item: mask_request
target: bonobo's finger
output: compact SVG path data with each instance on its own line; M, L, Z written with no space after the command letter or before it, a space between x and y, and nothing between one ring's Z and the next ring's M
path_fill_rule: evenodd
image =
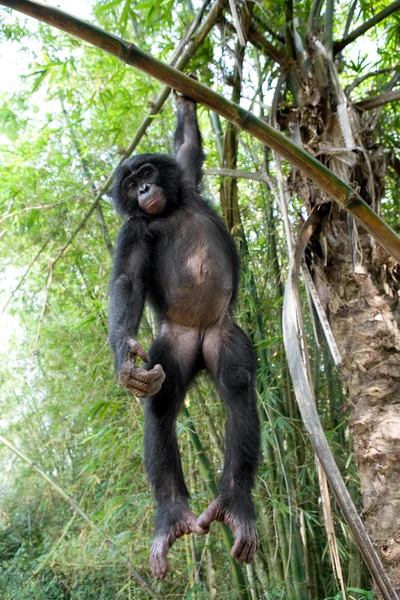
M149 375L150 373L154 374L158 374L159 378L161 379L161 383L163 383L165 381L166 377L166 375L161 365L160 364L156 364L152 369L148 371ZM157 380L157 376L155 376L153 380Z
M142 382L132 378L125 382L125 385L131 393L139 397L148 397L155 396L161 389L164 378L165 377L161 376L157 380L150 382Z
M161 370L153 370L149 371L142 369L138 367L133 367L128 369L121 374L121 378L125 380L130 383L134 383L136 382L140 383L139 389L144 389L150 386L156 385L160 385L164 382L165 378L165 373Z
M157 372L149 371L140 368L136 366L132 366L129 370L126 375L126 379L130 379L145 383L149 383L159 378L159 374Z
M196 101L190 97L174 89L173 93L175 97L178 102L187 101L189 101L195 104L196 104ZM192 73L188 73L187 76L196 81L198 81L198 76Z
M128 355L129 359L134 360L137 356L141 358L145 363L149 362L149 358L148 355L140 343L132 339L131 338L128 342Z
M149 384L145 384L134 380L130 380L126 386L129 391L138 397L150 397L155 395L159 392L161 388L161 384L157 382Z
M132 377L140 380L147 383L158 381L163 384L166 376L164 371L160 365L156 365L150 370L135 368L132 372Z
M127 385L127 383L131 380L143 381L146 375L147 375L147 371L136 366L128 362L125 362L120 371L118 378L119 382L123 385Z

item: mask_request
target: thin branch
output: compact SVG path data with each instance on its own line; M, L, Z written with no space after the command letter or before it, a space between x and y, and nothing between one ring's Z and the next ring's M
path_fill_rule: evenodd
M382 74L386 74L399 67L384 68L364 74L364 75L357 78L350 84L344 89L345 93L349 96L354 89L368 78L374 77Z
M293 0L285 0L284 8L285 12L285 28L286 46L286 50L288 58L294 60L296 57L296 51L294 39L294 21L293 4Z
M343 38L346 38L349 32L352 21L354 17L355 11L358 4L359 0L354 0L351 7L346 21L345 28L343 34Z
M377 123L383 110L383 105L381 105L372 113L368 120L366 124L366 130L374 131ZM400 71L396 71L393 76L387 84L383 87L382 93L385 94L392 91L400 80Z
M333 46L333 36L334 14L334 0L326 0L325 23L325 45L329 53L329 56L332 56Z
M7 219L14 216L19 215L25 212L28 212L34 210L41 210L50 209L55 207L61 204L64 201L60 201L55 203L42 205L37 205L29 206L4 214L0 219L0 223L4 222Z
M371 110L381 106L383 106L392 102L400 101L400 89L398 89L393 91L385 93L353 103L353 106L360 109L364 111Z
M52 479L32 461L16 448L6 439L0 435L0 442L7 447L24 461L50 485L57 493L61 497L70 504L70 505L88 524L103 540L104 542L113 552L127 567L134 578L143 589L155 600L161 600L161 598L153 589L149 587L140 574L124 556L113 543L94 522L90 519L73 498L69 495Z
M90 181L92 177L88 161L84 155L81 144L76 135L73 127L70 121L69 116L64 104L62 96L60 94L60 100L63 113L70 131L71 138L81 164L83 174L86 179ZM113 246L109 234L108 229L100 203L98 203L95 208L98 223L102 234L103 240L111 257L113 257ZM92 180L90 186L93 197L96 198L97 190Z
M323 5L324 0L313 0L309 14L307 25L307 29L310 31L317 28L319 24L321 10Z
M1 312L4 313L7 307L13 298L15 294L22 285L30 271L46 247L50 240L50 238L48 238L41 247L24 273L17 285L13 290L11 294L3 308Z
M400 7L400 0L395 0L395 1L371 18L354 30L346 37L339 41L334 42L334 54L341 52L344 48L366 32L373 27L378 24L386 18L397 11Z
M285 63L285 56L270 42L266 39L254 25L250 24L248 32L248 41L255 47L262 51L268 56L276 62L281 65ZM232 23L231 23L222 15L219 20L227 29L235 33L235 29Z
M235 0L228 0L231 13L234 24L235 29L241 46L243 47L246 45L246 41L239 18L235 3Z
M193 33L194 33L202 19L205 11L211 0L204 0L203 4L186 31L180 42L174 52L174 56L179 57L186 45L189 41Z
M103 241L105 244L110 256L113 257L114 250L113 245L109 236L109 232L108 227L105 220L103 211L99 202L96 207L96 217L102 233Z
M99 192L88 210L79 224L72 233L57 255L53 261L52 266L54 268L58 261L63 257L69 246L78 233L83 228L87 221L96 209L99 203L102 196L104 190L108 189L112 182L115 170L108 178L100 193Z
M212 168L204 170L204 174L207 175L221 177L240 178L257 181L265 183L269 183L270 179L267 175L263 173L251 172L243 170L222 168Z
M42 310L39 319L36 336L32 352L32 357L35 358L37 351L39 341L44 317L47 307L48 298L52 282L54 270L54 262L50 266L48 279L45 290L45 295Z
M0 0L0 4L11 7L72 34L102 49L126 63L147 73L181 93L188 95L201 104L223 116L244 131L249 133L274 150L304 172L324 191L343 208L358 218L366 230L395 258L400 260L400 238L362 199L357 192L345 183L315 158L251 113L179 71L146 54L133 44L55 8L26 0Z
M263 32L264 30L272 36L277 41L283 44L285 43L285 37L280 33L275 31L263 20L255 14L253 14L253 19L256 24L260 27ZM269 18L262 5L262 2L258 2L255 0L256 5L267 19Z

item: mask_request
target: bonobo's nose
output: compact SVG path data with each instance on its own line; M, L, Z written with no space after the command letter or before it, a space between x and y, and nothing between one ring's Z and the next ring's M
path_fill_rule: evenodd
M139 188L139 190L140 194L144 194L148 192L150 188L150 185L146 183L143 183Z

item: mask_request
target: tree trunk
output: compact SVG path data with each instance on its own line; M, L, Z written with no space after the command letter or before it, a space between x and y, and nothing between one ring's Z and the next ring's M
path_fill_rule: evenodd
M350 407L355 456L359 472L362 510L372 538L385 562L394 585L400 586L400 342L398 301L395 296L395 283L390 258L374 243L369 235L361 233L359 241L362 252L363 262L359 273L353 270L350 257L348 228L345 214L335 210L327 229L328 249L328 262L325 272L330 294L328 306L331 325L343 359L342 374Z
M321 300L325 308L343 360L341 372L349 404L355 456L359 472L362 514L395 588L400 586L400 342L399 266L362 228L359 232L353 219L337 206L333 206L326 196L294 169L289 179L290 192L301 195L310 213L316 206L322 216L321 228L311 245L313 278ZM379 202L383 194L386 163L382 149L372 143L371 123L376 123L376 119L360 119L347 103L333 63L322 47L315 45L310 49L312 73L309 77L305 74L293 95L299 99L299 105L277 115L281 126L291 132L294 139L325 162L341 178L359 190L364 200L379 212Z

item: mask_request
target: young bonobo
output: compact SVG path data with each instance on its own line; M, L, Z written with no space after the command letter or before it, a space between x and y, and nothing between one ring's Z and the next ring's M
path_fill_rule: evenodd
M175 135L175 159L161 154L144 154L126 160L116 173L113 195L116 211L127 219L118 236L110 295L110 341L114 354L118 381L136 396L145 398L145 462L150 482L154 489L157 508L155 531L150 560L153 575L159 579L165 578L168 570L167 552L177 538L192 532L206 534L213 520L225 522L236 535L231 555L240 563L250 563L259 547L255 512L251 496L259 457L260 435L255 396L256 357L248 337L232 320L232 308L237 294L239 265L235 244L220 218L200 194L204 155L196 114L196 103L189 98L175 94L178 106L178 120ZM225 463L216 498L198 519L191 511L188 502L189 495L184 480L176 436L176 420L191 381L202 368L209 372L228 411ZM158 335L147 354L136 338L145 300L153 307L158 321ZM145 370L136 364L137 357L149 364Z

